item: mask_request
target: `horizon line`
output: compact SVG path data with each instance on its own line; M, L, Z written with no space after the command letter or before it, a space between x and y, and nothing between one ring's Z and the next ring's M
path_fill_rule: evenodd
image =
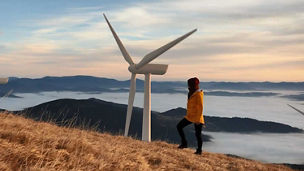
M93 77L98 78L113 79L119 81L127 81L131 79L112 77L97 76L91 75L84 75L80 74L78 75L63 75L59 76L54 75L38 76L32 76L28 77L20 76L8 76L9 80L12 79L16 78L21 79L23 78L28 79L40 79L48 77L82 77ZM223 80L204 80L200 79L200 82L223 82L230 83L228 82L235 83L267 83L265 82L274 83L304 83L304 79L303 81L267 81L268 80L260 81L241 81ZM171 79L170 79L166 81L162 80L156 80L151 82L186 82L189 78L184 79L186 80L182 80L176 79L177 80ZM137 80L145 80L143 79L137 78Z

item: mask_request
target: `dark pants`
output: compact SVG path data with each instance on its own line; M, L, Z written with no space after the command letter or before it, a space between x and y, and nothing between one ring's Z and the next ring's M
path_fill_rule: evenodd
M188 121L187 119L183 118L177 125L177 129L179 134L181 138L181 144L183 145L187 145L187 143L183 129L183 128L192 123L193 122ZM194 124L195 130L195 135L197 140L197 144L198 146L197 150L200 151L202 150L202 143L203 145L202 138L202 134L201 136L202 128L202 124Z

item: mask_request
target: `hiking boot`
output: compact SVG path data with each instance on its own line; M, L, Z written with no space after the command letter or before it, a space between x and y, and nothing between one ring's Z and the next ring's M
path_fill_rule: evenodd
M200 155L202 154L202 150L195 150L197 151L193 154Z
M177 147L180 149L187 148L187 144L182 144Z

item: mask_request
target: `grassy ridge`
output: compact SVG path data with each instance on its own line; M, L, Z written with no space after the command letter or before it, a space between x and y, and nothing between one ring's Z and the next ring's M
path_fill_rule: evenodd
M156 141L149 143L121 136L116 136L105 133L99 133L92 130L87 130L64 127L59 127L52 123L40 122L34 121L23 117L5 113L0 113L0 170L19 170L23 169L38 170L207 170L240 170L253 171L260 170L292 170L284 166L268 164L255 161L238 158L230 157L226 155L206 152L201 156L193 155L194 150L190 149L180 150L176 148L177 144L170 144L160 141Z

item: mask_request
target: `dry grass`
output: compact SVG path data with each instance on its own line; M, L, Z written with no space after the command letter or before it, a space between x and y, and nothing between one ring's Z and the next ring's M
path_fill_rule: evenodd
M292 170L284 166L265 164L259 162L229 157L225 155L206 152L201 156L194 155L192 149L188 149L180 150L176 148L177 145L159 141L148 143L121 136L115 136L108 134L71 128L63 128L50 123L38 122L22 117L10 114L0 113L0 170L207 170L242 170L246 171L267 170Z

